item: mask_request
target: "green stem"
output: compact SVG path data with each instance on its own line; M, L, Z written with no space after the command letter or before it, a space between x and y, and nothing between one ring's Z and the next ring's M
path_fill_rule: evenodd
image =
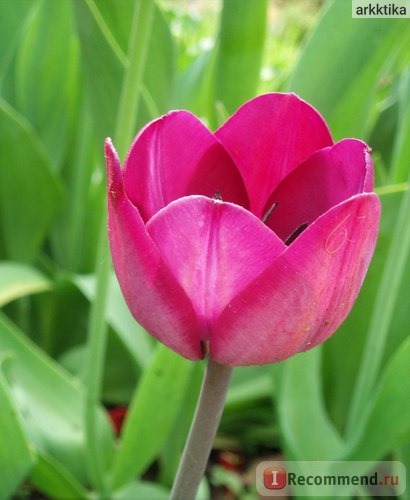
M209 359L207 368L198 403L188 438L170 497L171 500L189 500L194 499L205 470L222 413L232 371L232 367L221 365Z
M87 441L87 461L92 481L98 490L102 498L108 498L106 481L104 471L104 465L101 461L102 454L99 448L99 441L97 431L97 410L100 400L105 355L107 336L107 327L105 321L105 309L109 278L111 268L106 233L105 220L104 226L100 233L97 257L96 282L96 292L95 299L91 307L90 319L87 346L87 356L86 363L87 371L85 379L85 429Z
M129 52L129 63L125 74L119 106L115 131L115 143L120 155L124 155L130 144L131 139L134 133L135 122L138 111L138 107L140 96L140 92L148 47L148 43L151 31L154 9L154 0L141 0L136 3L130 37Z
M92 164L90 160L90 146L92 143L92 119L84 101L83 104L77 132L75 155L73 159L73 168L71 169L70 190L73 194L70 200L70 209L67 215L67 225L69 237L66 242L67 247L67 256L70 270L77 272L81 265L81 258L83 247L83 240L82 236L84 229L84 219L83 215L86 208L87 198L91 174L91 169L85 167L85 165Z
M87 345L87 357L86 361L87 371L85 385L85 427L87 442L87 459L92 481L97 488L102 498L108 498L108 490L104 464L101 460L101 450L99 449L96 422L97 414L96 410L100 402L104 362L107 338L107 326L105 320L105 313L111 264L107 239L106 214L104 213L100 233L96 273L96 296L91 308ZM139 93L145 62L153 15L154 4L153 0L139 0L135 6L129 45L129 63L125 71L118 112L114 139L120 153L124 154L133 136L139 101Z
M359 423L364 412L379 372L395 306L404 273L406 263L410 250L410 224L408 224L408 218L410 211L410 188L404 194L388 255L384 268L381 281L376 298L366 341L364 348L363 355L348 417L346 434L348 439L354 441L354 436L361 431Z

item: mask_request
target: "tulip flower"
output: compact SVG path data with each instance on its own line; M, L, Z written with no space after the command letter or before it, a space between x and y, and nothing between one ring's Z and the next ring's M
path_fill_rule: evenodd
M369 146L357 139L346 139L334 143L325 121L314 108L294 94L273 93L260 96L246 103L215 132L210 132L200 120L187 111L173 111L150 123L139 132L128 153L123 170L111 140L105 141L108 176L109 236L114 267L125 299L134 317L151 335L190 360L201 360L207 352L216 363L229 366L263 364L277 362L324 342L346 318L359 292L374 250L379 224L380 202L373 190L373 169Z

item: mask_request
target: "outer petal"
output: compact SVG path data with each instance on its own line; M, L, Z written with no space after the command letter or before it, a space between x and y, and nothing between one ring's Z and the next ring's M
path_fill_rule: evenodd
M217 130L215 134L235 162L245 182L249 197L252 211L259 217L263 216L263 210L269 196L281 180L303 161L317 150L332 144L332 138L325 122L318 112L312 107L294 94L271 93L255 98L245 104L223 125Z
M264 364L282 360L300 351L308 349L322 342L332 334L348 314L357 296L373 253L377 235L381 203L375 194L360 194L335 207L314 222L272 265L229 304L217 321L211 335L210 344L211 356L218 362L230 365Z
M106 157L108 173L108 185L109 237L114 267L125 299L136 320L140 323L153 335L172 349L191 360L202 359L199 326L190 301L162 259L155 245L152 241L138 212L128 199L124 192L121 170L118 157L109 139L106 143Z
M231 300L272 263L277 256L287 248L282 241L258 219L248 211L236 205L214 200L200 196L191 196L174 201L155 215L149 222L147 226L148 231L183 288L191 299L198 317L201 318L206 338L214 320Z
M140 132L131 148L125 163L124 174L124 182L126 193L133 204L139 208L143 218L147 220L160 209L175 199L191 194L201 194L212 197L219 191L223 200L233 202L248 207L248 199L242 178L232 160L211 132L192 114L186 111L173 111L150 123Z
M313 155L293 171L283 180L272 194L265 208L266 211L277 201L275 209L267 223L283 241L290 236L295 229L306 222L310 224L330 208L355 195L367 191L372 191L373 187L371 180L373 169L368 147L364 142L354 139L347 139L341 141L333 146L319 151Z

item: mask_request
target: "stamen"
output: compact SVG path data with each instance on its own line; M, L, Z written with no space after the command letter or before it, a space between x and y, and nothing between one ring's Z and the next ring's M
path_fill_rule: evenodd
M222 201L222 197L221 192L220 190L216 190L215 195L214 193L213 199L217 201Z
M294 230L286 240L285 243L285 245L289 246L308 226L308 224L310 223L307 222L303 223Z
M266 213L262 219L263 224L264 223L267 223L273 212L276 208L278 206L279 202L275 201L273 204Z

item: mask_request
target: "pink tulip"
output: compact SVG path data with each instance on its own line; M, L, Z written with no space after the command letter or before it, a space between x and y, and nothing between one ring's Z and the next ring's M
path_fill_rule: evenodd
M265 364L279 361L324 342L346 318L358 294L374 250L380 215L380 202L373 190L373 167L368 146L360 140L346 139L334 144L325 121L314 108L293 94L273 93L257 97L246 103L213 134L195 116L186 111L173 111L150 123L139 132L128 154L123 171L110 139L105 142L108 177L109 236L115 270L126 301L135 318L155 337L175 351L192 360L202 359L207 351L216 362L227 365Z

